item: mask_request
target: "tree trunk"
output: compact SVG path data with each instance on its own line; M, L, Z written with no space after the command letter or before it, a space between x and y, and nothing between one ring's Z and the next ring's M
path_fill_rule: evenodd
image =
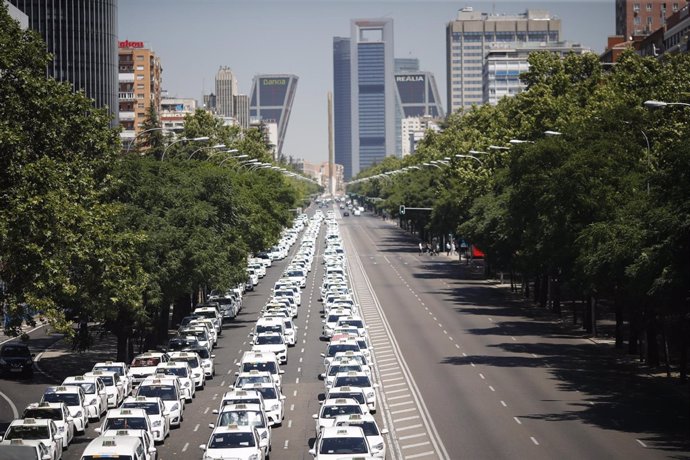
M541 285L539 295L539 304L541 308L546 308L547 304L548 288L549 276L546 274L542 274L540 278Z
M658 367L660 363L659 347L657 335L657 329L656 318L652 315L647 322L647 365L654 367Z
M621 297L621 293L617 284L614 288L614 299L615 321L615 349L623 349L624 340L623 327L624 329L623 312L623 303Z
M593 337L597 337L597 324L596 319L597 321L597 304L598 300L596 296L592 296L590 305L591 307L590 320L591 318L591 333Z
M640 323L639 312L635 304L631 313L630 322L630 327L628 343L628 353L632 355L638 354L640 350L639 347L639 341Z
M560 293L560 277L554 277L552 283L552 295L553 311L560 316L562 312L561 308Z
M130 334L125 333L125 331L121 329L116 335L117 341L117 356L116 360L121 362L130 363L132 358L129 353L130 343Z
M541 286L542 288L541 279L541 275L536 275L534 279L534 303L538 303L541 295Z
M686 320L683 320L679 329L680 333L680 341L679 368L680 378L681 382L687 382L687 349L688 345L687 340L687 333Z
M527 275L523 275L523 282L524 294L524 298L529 299L530 295L530 291L529 278Z

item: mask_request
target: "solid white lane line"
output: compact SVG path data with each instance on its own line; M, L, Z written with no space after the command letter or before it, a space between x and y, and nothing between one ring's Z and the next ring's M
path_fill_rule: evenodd
M6 400L12 411L13 417L15 419L19 418L18 410L16 406L10 398L4 393L0 391L0 397L1 397Z

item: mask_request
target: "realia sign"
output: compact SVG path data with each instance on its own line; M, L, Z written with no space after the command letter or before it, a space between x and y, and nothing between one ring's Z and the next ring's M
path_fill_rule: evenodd
M142 41L133 41L125 40L123 41L119 41L119 48L144 48L144 42Z

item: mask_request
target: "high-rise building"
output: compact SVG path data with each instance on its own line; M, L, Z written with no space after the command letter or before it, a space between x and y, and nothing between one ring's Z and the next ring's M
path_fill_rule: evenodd
M470 108L474 104L481 104L483 100L483 70L486 53L494 43L509 44L534 44L560 42L561 20L542 10L527 10L524 14L512 15L499 15L476 12L469 6L459 11L456 19L448 24L446 30L447 107L449 113Z
M216 75L215 80L216 112L221 116L228 117L234 117L233 104L233 96L238 94L238 83L231 69L226 66L221 66Z
M394 73L417 72L420 70L419 62L419 58L394 58Z
M29 25L28 16L20 10L6 0L3 0L4 5L7 7L10 17L19 23L20 27L24 30L28 29Z
M567 42L542 43L541 45L527 44L515 44L508 46L496 44L489 49L486 54L483 75L483 103L488 103L494 105L503 97L511 97L523 91L526 86L520 79L520 74L529 70L528 58L531 53L539 51L546 51L556 54L562 58L569 53L580 54L591 51L578 44L572 44Z
M279 158L282 154L282 150L297 85L298 79L297 75L281 74L263 74L254 76L250 100L249 117L251 122L275 123L277 127L276 153Z
M233 98L233 107L234 115L238 123L243 129L247 129L249 126L249 97L246 95L234 95Z
M397 94L403 117L414 117L429 116L433 118L442 118L445 116L441 103L434 75L430 72L421 72L400 73L395 73L395 79Z
M216 109L216 97L214 93L209 93L211 94L204 94L203 97L203 104L205 109L210 112L215 113Z
M350 174L353 175L390 155L398 153L399 136L396 127L396 93L394 77L394 66L393 19L357 19L351 21L351 63L350 68L351 80L351 127L352 149Z
M334 155L336 163L344 166L344 177L348 180L352 177L352 150L351 87L351 49L350 38L344 37L333 37L333 103Z
M53 55L53 60L47 65L47 75L59 81L71 82L75 90L83 90L87 97L94 99L96 107L107 107L117 121L118 109L118 51L117 29L118 11L117 0L8 0L11 4L27 15L29 28L39 32L46 44L46 50Z
M687 0L676 0L672 1L662 0L616 0L615 8L616 18L616 35L623 36L625 40L631 40L633 36L648 35L665 25L667 18L678 11L687 4Z
M143 42L125 40L119 42L119 93L119 122L123 129L121 136L122 140L132 139L140 132L142 124L148 116L149 109L152 105L156 112L160 113L161 98L162 68L159 58L152 50L145 48Z

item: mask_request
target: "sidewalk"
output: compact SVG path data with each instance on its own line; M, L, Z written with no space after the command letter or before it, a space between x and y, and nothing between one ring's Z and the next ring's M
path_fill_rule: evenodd
M35 361L35 368L48 378L58 384L62 382L67 376L79 375L91 371L95 363L110 360L116 360L116 338L111 334L106 334L101 335L95 335L93 346L89 349L83 352L73 351L71 345L63 338L56 342L37 357Z

